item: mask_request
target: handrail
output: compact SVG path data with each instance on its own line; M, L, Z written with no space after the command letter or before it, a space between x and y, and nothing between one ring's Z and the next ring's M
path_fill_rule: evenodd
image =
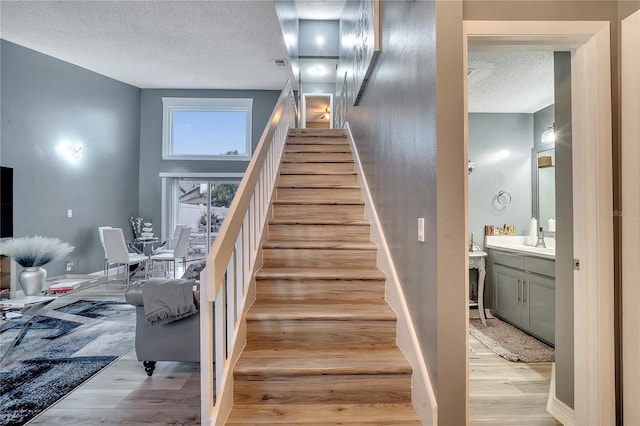
M232 402L232 369L244 343L242 328L247 298L250 293L250 286L256 267L258 254L289 128L295 127L295 102L291 83L287 82L277 102L222 225L207 258L205 272L201 278L201 392L202 424L221 424L229 413ZM215 353L215 388L213 365Z

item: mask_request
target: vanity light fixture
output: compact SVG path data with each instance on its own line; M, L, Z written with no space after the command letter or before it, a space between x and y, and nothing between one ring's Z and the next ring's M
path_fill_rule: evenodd
M327 108L326 106L325 111L321 117L323 119L329 120L330 118L330 111L328 106Z
M541 138L541 142L546 144L547 143L554 143L555 141L555 136L554 125L552 125L547 128L542 134Z

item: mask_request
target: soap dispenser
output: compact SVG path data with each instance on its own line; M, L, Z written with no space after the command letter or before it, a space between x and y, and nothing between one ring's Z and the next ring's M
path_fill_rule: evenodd
M535 246L537 248L546 248L546 245L544 239L543 229L541 226L539 229L537 242Z

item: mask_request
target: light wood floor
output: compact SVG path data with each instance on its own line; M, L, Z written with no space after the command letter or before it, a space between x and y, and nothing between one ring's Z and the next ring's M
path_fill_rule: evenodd
M472 336L469 336L470 346L481 358L469 360L469 379L470 425L516 425L521 426L562 425L545 411L551 374L551 363L528 364L508 361L500 357Z
M30 425L64 426L119 425L200 425L200 373L199 364L182 362L159 362L152 377L147 376L141 363L137 360L134 349L132 349L70 394L31 421ZM77 300L113 300L124 301L125 286L121 283L110 283L108 287L102 284L67 295L51 304L51 308Z
M195 363L159 362L153 376L149 378L135 355L135 350L131 350L108 367L37 417L29 424L58 426L103 425L200 425L200 386L199 365ZM502 359L471 336L470 345L481 358L470 360L470 425L560 425L545 410L551 370L551 364L532 364L514 363ZM71 299L124 300L124 285L111 283L108 289L103 284L65 296L65 304Z

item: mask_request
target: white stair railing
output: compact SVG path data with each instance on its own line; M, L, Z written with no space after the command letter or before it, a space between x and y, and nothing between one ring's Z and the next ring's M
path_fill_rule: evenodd
M242 332L247 298L255 271L258 254L289 128L295 127L296 107L292 86L288 81L278 100L223 223L206 260L206 268L201 277L200 333L201 337L201 410L203 425L223 424L229 413L233 402L233 367L247 338Z

